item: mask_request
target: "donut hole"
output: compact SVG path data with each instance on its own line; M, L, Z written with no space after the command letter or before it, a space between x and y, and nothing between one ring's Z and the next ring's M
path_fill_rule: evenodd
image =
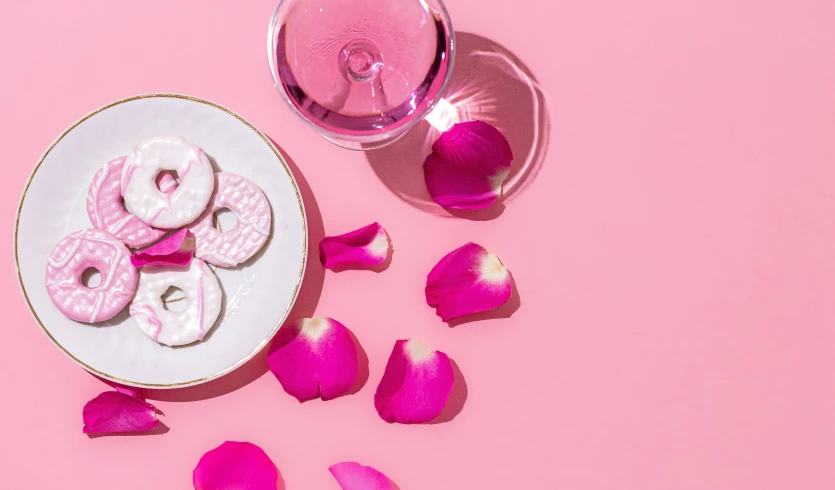
M155 178L156 187L163 193L173 192L176 189L180 182L178 173L174 170L161 170Z
M227 208L222 208L215 211L213 218L213 227L222 233L224 230L228 231L235 227L237 223L237 218L234 212Z
M184 292L180 289L172 286L168 288L164 294L161 297L164 309L175 313L184 311L189 306L189 302Z
M81 282L85 287L90 288L94 288L98 286L101 282L101 273L95 268L91 267L83 271L81 277Z

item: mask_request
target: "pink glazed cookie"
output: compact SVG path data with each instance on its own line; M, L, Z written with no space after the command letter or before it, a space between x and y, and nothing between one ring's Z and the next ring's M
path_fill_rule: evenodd
M228 172L215 173L215 190L205 212L189 227L196 237L196 256L217 266L232 267L246 261L258 252L265 243L270 233L271 223L271 212L269 203L260 188L248 179ZM230 229L222 232L213 227L213 215L217 210L227 208L236 214L237 223Z
M46 288L51 299L58 309L67 317L80 322L93 323L110 319L125 307L134 295L137 282L137 273L130 261L130 252L118 238L105 231L93 229L84 229L71 234L59 242L48 259L46 270ZM84 285L81 280L82 273L89 268L97 269L101 276L101 282L97 286L90 288Z
M219 316L222 303L222 292L216 277L203 260L193 259L187 267L173 266L143 266L139 273L139 281L135 296L129 310L131 316L141 331L156 342L171 346L184 345L201 340L209 332ZM166 310L161 297L171 286L180 289L186 297L187 306L183 311L177 312Z
M173 229L186 225L198 218L205 209L214 189L213 169L208 158L202 149L184 138L171 136L151 138L139 144L126 159L121 175L121 192L127 209L145 223L157 228ZM159 174L164 171L176 171L180 177L175 191L168 193L161 191L156 180Z
M139 248L150 244L157 240L165 234L166 230L151 227L123 208L121 190L121 175L126 157L119 157L104 164L95 174L88 191L87 200L87 210L89 218L95 228L107 231L123 241L129 248ZM171 173L160 173L156 181L159 188L164 192L173 192L176 182Z

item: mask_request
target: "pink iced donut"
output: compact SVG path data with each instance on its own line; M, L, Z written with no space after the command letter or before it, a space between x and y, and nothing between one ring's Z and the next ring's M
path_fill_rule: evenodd
M157 229L149 226L127 211L122 205L121 184L121 175L126 157L119 157L104 164L95 174L91 183L87 197L87 210L89 218L95 228L107 231L123 241L129 248L136 248L151 244L165 234L167 230ZM159 174L157 185L164 192L173 192L176 182L168 172Z
M71 234L59 242L50 255L46 269L46 286L48 294L58 309L67 317L80 322L93 323L110 319L125 307L134 295L137 282L137 273L130 261L130 252L118 238L105 231L93 229L84 229ZM99 271L101 278L99 285L88 289L81 281L82 273L89 268L93 268Z
M271 212L269 203L260 188L248 179L228 172L215 173L215 190L205 212L189 227L196 237L196 256L217 266L232 267L247 260L259 251L266 241L270 233L271 223ZM213 227L213 215L217 210L227 208L236 214L237 222L231 229L220 231Z

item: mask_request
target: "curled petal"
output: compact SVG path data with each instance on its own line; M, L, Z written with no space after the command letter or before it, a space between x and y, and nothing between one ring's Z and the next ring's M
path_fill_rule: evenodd
M388 422L411 423L421 423L431 421L441 413L452 391L454 380L454 372L450 359L442 352L433 350L417 339L397 340L386 367L384 374L377 388L374 399L375 407L380 417Z
M154 406L138 397L119 391L111 391L102 393L85 404L83 411L84 433L113 433L149 431L157 428L159 424L157 416L163 412L158 411Z
M134 253L131 257L131 263L136 267L149 265L188 266L193 257L195 248L195 238L193 233L187 229L184 228L155 244L143 250Z
M469 314L495 309L507 302L511 295L511 283L509 273L498 257L475 243L469 243L444 256L428 274L425 290L426 301L429 306L436 308L436 313L444 322Z
M278 483L278 471L275 465L269 457L259 446L246 442L240 442L226 441L218 447L204 454L201 458L193 472L193 485L196 490L276 490Z
M305 318L279 330L268 357L269 368L279 381L286 392L302 402L319 397L326 401L348 393L356 381L358 370L358 353L352 337L347 328L338 321L328 318Z
M320 243L320 258L325 268L332 269L342 267L371 266L378 265L384 262L388 256L389 246L388 236L384 228L376 222L365 227L342 235L323 238Z
M329 470L335 478L343 490L391 490L393 487L390 480L382 473L371 467L361 465L355 462L343 462L330 466Z
M441 135L432 146L433 151L426 159L424 165L425 179L429 193L436 203L446 208L476 210L486 208L493 204L502 193L502 185L508 176L513 155L508 141L498 129L483 121L470 121L457 124Z

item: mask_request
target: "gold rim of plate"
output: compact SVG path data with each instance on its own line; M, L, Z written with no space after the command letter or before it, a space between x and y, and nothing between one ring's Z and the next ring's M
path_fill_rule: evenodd
M260 352L273 337L285 320L298 296L307 260L307 225L304 207L296 180L286 162L274 144L260 131L248 121L229 109L208 100L179 94L160 93L140 95L124 98L105 105L87 114L68 127L47 149L37 163L26 182L19 202L15 220L14 246L15 269L20 288L30 312L47 337L69 358L89 372L115 382L133 386L151 388L169 388L193 386L218 378L233 371L247 362ZM284 168L294 188L302 219L303 236L301 265L292 297L278 322L266 338L257 345L254 350L231 366L216 373L197 379L178 383L166 384L146 383L123 379L95 369L74 356L56 340L42 322L31 303L22 279L18 257L18 231L22 207L32 180L43 162L56 145L68 134L86 120L103 111L120 104L146 98L170 98L187 100L207 105L220 110L234 117L256 133L274 153Z

